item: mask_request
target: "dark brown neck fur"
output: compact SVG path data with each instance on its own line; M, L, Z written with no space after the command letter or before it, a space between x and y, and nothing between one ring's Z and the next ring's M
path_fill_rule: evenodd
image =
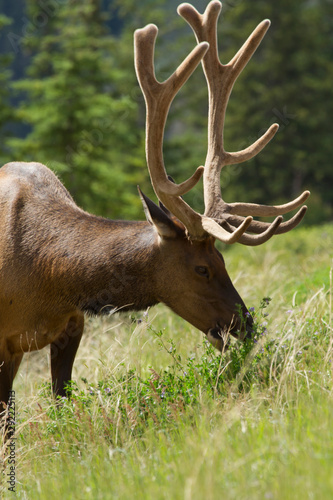
M77 271L72 268L72 272L78 284L73 294L77 301L76 305L84 312L91 314L106 314L115 309L124 310L142 310L157 303L154 291L155 287L153 280L155 275L156 257L159 250L155 244L156 234L153 228L146 222L132 222L94 221L97 226L101 223L106 225L105 230L109 231L101 241L92 233L92 240L86 242L87 247L85 252L89 254L89 266L77 266ZM80 288L80 294L76 293Z
M55 296L88 314L106 314L115 309L126 310L142 310L157 303L152 280L158 251L156 231L148 222L114 221L90 215L74 207L67 207L65 218L57 211L49 209L47 218L37 222L33 230L34 244L30 244L32 236L28 232L24 232L20 245L25 247L25 251L21 253L27 256L28 262L24 263L35 270L40 268L44 283L54 283ZM53 293L48 289L45 293Z

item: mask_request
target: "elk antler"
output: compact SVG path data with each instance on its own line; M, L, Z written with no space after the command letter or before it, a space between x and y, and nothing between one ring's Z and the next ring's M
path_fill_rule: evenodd
M184 224L191 238L205 238L208 233L226 243L232 243L238 240L252 221L252 217L248 217L234 230L230 234L230 227L224 229L215 221L192 210L181 197L193 187L202 176L204 168L200 166L193 175L186 181L178 185L169 180L164 165L162 148L165 123L169 108L176 94L195 69L210 46L207 42L203 42L196 46L168 79L161 83L156 80L154 69L154 49L158 30L155 25L151 24L143 28L135 31L134 37L135 55L135 66L138 80L145 98L147 112L146 117L146 151L147 163L153 187L158 198L168 210Z
M220 62L217 47L217 22L222 6L219 1L213 0L208 5L204 14L200 14L192 5L185 3L178 6L178 13L186 20L193 30L199 43L203 40L207 41L210 47L203 59L202 63L209 90L208 147L204 173L204 187L205 215L213 219L230 231L234 231L244 220L243 216L278 216L272 224L252 220L247 229L257 235L243 234L237 241L247 245L259 245L275 234L286 232L294 228L304 217L307 207L303 206L288 222L282 223L282 215L300 206L309 197L310 191L304 191L301 196L286 204L278 206L270 206L247 203L225 203L221 197L220 174L222 168L227 165L243 162L257 155L273 137L278 129L278 124L271 125L264 135L259 138L255 143L241 151L229 153L223 148L223 131L227 104L235 81L250 59L259 45L270 25L270 20L265 20L260 23L229 63L224 65Z
M151 24L135 32L134 38L135 52L135 66L138 80L145 98L147 112L146 121L146 151L147 163L153 187L158 198L185 226L190 237L194 239L201 239L210 235L226 243L239 242L250 245L257 245L269 239L274 233L287 231L299 223L306 210L305 206L287 223L281 224L282 217L278 216L272 224L254 221L251 215L280 215L297 207L308 197L309 192L304 192L302 196L286 205L271 207L242 203L227 204L222 199L220 188L220 171L224 165L242 162L252 157L260 151L274 135L278 128L277 124L272 125L266 133L251 146L236 153L227 153L223 147L223 130L226 107L234 82L258 46L269 25L269 20L261 23L233 59L226 66L220 63L217 52L216 26L221 7L220 1L211 1L204 15L200 15L190 4L179 5L178 12L190 24L196 35L199 43L165 82L157 82L154 70L154 49L158 30L156 26ZM165 124L170 105L179 90L196 68L201 60L209 88L209 115L208 150L205 167L199 167L189 179L178 185L169 180L164 165L162 148ZM205 214L201 215L191 209L181 197L197 183L204 173L204 186ZM247 229L259 235L244 234Z

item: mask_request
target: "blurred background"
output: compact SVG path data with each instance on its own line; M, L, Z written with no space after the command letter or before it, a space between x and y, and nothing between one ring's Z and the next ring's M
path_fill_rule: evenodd
M42 162L56 171L79 205L88 211L113 218L145 218L136 189L137 184L154 199L145 162L144 143L145 106L135 75L133 60L133 31L151 22L159 26L155 59L157 79L165 80L196 43L191 28L175 13L179 0L21 0L0 0L0 164L13 160ZM225 133L225 144L228 151L242 149L253 142L274 122L280 123L280 131L260 155L246 163L225 168L221 175L222 195L226 201L249 201L259 203L283 203L310 188L311 194L305 225L333 220L332 122L333 110L333 0L255 0L225 0L219 22L220 61L227 63L259 22L268 17L273 23L254 56L237 81L228 106ZM207 133L207 88L200 66L177 96L170 111L165 134L164 153L167 170L179 183L205 162ZM186 198L196 210L202 210L202 187L200 183ZM194 0L193 4L201 13L209 2Z

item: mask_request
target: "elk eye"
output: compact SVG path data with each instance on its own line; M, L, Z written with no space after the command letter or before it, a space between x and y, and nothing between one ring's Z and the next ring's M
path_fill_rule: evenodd
M196 273L203 277L208 278L209 278L209 271L207 267L203 266L196 266L195 269Z

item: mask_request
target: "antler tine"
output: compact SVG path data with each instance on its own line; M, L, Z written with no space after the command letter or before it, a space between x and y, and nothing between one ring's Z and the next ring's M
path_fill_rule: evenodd
M269 240L273 235L277 233L278 229L281 224L283 219L282 216L278 216L269 226L265 231L260 234L253 235L251 234L243 234L238 240L239 243L249 246L257 246ZM225 224L232 234L235 230L235 227L228 223Z
M180 196L189 191L199 180L203 173L203 167L198 167L195 173L187 180L180 184L175 184L168 179L163 160L163 141L165 124L169 108L176 94L195 69L208 49L208 44L205 42L196 46L168 79L163 82L158 82L155 76L154 65L154 51L158 28L151 23L144 28L136 30L134 34L135 66L137 77L146 102L146 158L153 188L159 200L177 217L182 221L190 234L197 237L202 237L205 233L201 223L201 216L192 210Z
M303 206L296 214L287 221L280 224L275 233L276 234L281 234L289 231L295 227L300 223L304 216L307 210L307 206ZM223 219L216 219L217 222L226 226L225 222L229 223L229 229L232 229L234 227L239 227L244 221L244 217L236 215L225 214ZM248 231L252 233L261 234L268 229L271 225L271 223L254 220L248 227Z
M248 38L244 44L226 66L230 69L230 81L229 86L230 88L229 95L238 76L245 67L260 44L271 24L270 20L266 19L259 24ZM260 138L251 145L243 150L236 152L226 153L225 165L229 165L246 161L254 157L267 145L277 132L279 128L278 124L274 122Z
M229 212L231 214L236 214L242 216L246 216L251 214L253 216L271 216L282 215L291 211L297 208L304 203L311 193L308 191L304 191L300 196L289 202L285 204L281 205L272 206L268 205L264 205L249 203L241 203L237 202L228 204Z
M222 227L213 219L209 217L203 216L202 219L202 225L205 231L212 236L217 239L224 243L231 244L239 241L242 236L250 225L252 221L252 217L248 217L242 220L242 223L236 228L234 227L231 232L229 226L228 228L229 232Z
M208 5L204 14L200 14L194 7L186 3L179 6L178 13L186 20L193 30L198 42L205 40L209 42L210 47L202 62L209 90L208 145L204 176L204 187L205 215L217 221L231 231L243 223L244 218L236 216L275 216L284 214L298 207L306 200L310 193L306 191L299 197L288 203L278 206L269 206L246 203L225 203L222 198L220 184L220 172L224 166L246 161L259 153L274 136L279 127L276 123L271 125L267 131L256 141L251 145L243 150L236 152L226 152L223 145L223 130L227 105L235 81L253 55L270 26L270 20L263 20L255 29L228 64L222 64L219 59L217 43L217 22L222 6L218 0L213 0ZM252 220L248 227L248 231L259 234L251 235L245 234L237 241L249 245L258 245L268 240L272 235L288 231L297 225L305 214L305 206L289 221L282 224L282 218L278 217L272 224ZM231 222L236 221L235 227Z
M229 213L223 212L223 219L219 219L219 223L226 225L225 222L229 223L228 224L227 228L232 231L243 223L245 218L240 215L246 215L250 213L253 215L264 216L272 216L281 215L299 207L307 199L310 194L309 190L304 192L304 193L294 200L283 205L275 206L236 203L232 204L226 204ZM291 230L299 224L303 218L307 210L307 206L303 206L296 214L287 221L279 224L274 234L282 234ZM248 227L249 232L263 235L271 226L271 223L253 220ZM251 239L241 238L238 243L249 244L245 241L251 241Z
M225 152L224 165L230 165L235 164L242 163L254 157L268 144L278 131L279 126L276 122L269 127L265 133L256 140L253 144L242 150L235 152Z

